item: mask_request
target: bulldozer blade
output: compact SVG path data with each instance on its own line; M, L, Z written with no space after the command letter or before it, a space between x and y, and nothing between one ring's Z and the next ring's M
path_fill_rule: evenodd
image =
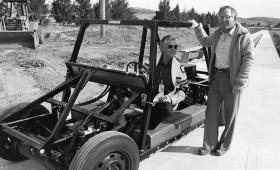
M0 33L0 49L8 49L12 48L13 49L15 48L26 47L35 49L38 44L37 42L37 38L34 31L3 31L1 32Z

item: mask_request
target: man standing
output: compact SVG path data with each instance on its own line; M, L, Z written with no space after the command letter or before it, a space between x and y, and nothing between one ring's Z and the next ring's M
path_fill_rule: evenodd
M239 109L240 97L244 88L248 83L249 73L252 67L254 43L252 38L247 29L240 24L236 22L237 14L236 10L230 6L222 6L218 13L219 20L221 27L216 30L212 35L208 36L203 29L202 25L191 19L192 26L195 30L196 35L203 47L211 47L211 56L209 68L209 83L210 87L209 89L206 113L204 132L203 147L199 149L199 154L204 155L212 153L215 155L220 156L226 153L230 146L232 140L236 116ZM222 102L224 100L225 120L225 128L221 136L220 140L218 140L218 131L219 109Z

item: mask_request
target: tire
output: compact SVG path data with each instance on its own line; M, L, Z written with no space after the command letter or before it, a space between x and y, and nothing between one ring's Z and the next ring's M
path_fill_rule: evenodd
M10 137L5 133L0 130L0 157L1 157L7 160L15 162L27 160L28 158L19 153L20 152L16 149L11 141ZM1 122L4 121L8 121L17 120L19 117L15 115L11 115L11 116L8 114L16 110L18 110L28 104L26 103L21 103L13 106L10 106L4 109L1 113L0 118Z
M30 103L24 102L24 103L20 103L15 105L7 106L9 107L4 108L4 110L0 111L0 122L4 122L17 120L21 118L24 118L32 116L36 116L38 112L39 113L44 114L49 113L49 110L44 107L45 106L40 105L35 107L27 114L21 115L23 114L15 115L15 114L13 115L9 114L17 110L19 110L29 104Z
M19 104L11 105L9 106L0 111L0 122L6 121L10 121L15 120L19 118L17 115L10 115L10 113L20 109L27 105L29 103L17 103Z
M28 158L18 152L20 151L16 150L18 149L14 147L12 142L10 142L11 140L11 138L5 133L1 131L0 132L0 157L4 159L9 161L16 162L24 161L24 160L28 159Z
M135 142L128 136L122 133L115 131L106 131L95 136L89 139L80 149L75 155L71 162L70 167L69 165L69 170L86 170L90 169L99 170L111 169L126 170L137 170L139 165L139 153L138 148Z
M15 140L11 139L14 137L12 137L0 130L0 157L1 157L7 160L15 162L23 161L27 159L29 159L19 152L17 145L20 143L14 142ZM29 103L21 103L19 104L6 108L1 114L1 116L4 116L2 121L0 122L4 122L16 120L26 117L31 116L35 116L37 112L38 113L44 114L45 113L49 113L49 112L44 106L40 105L36 107L29 112L29 114L24 114L23 116L20 114L14 115L10 115L8 114L14 111L22 108L28 104Z

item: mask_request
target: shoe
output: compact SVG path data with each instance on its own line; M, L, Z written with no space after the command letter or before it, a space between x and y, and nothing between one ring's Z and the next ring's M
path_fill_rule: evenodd
M207 149L203 148L201 148L198 150L198 154L201 155L205 155L210 154L211 151Z
M216 150L212 153L216 156L221 156L225 154L226 152L226 150L222 149L218 149Z

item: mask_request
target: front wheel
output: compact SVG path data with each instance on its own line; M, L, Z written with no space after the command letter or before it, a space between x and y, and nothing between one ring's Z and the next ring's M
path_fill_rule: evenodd
M139 153L138 148L135 142L128 136L122 133L115 131L106 131L95 136L89 139L81 148L76 154L70 164L69 170L86 170L90 169L99 170L106 170L110 169L115 170L137 170L139 165Z

